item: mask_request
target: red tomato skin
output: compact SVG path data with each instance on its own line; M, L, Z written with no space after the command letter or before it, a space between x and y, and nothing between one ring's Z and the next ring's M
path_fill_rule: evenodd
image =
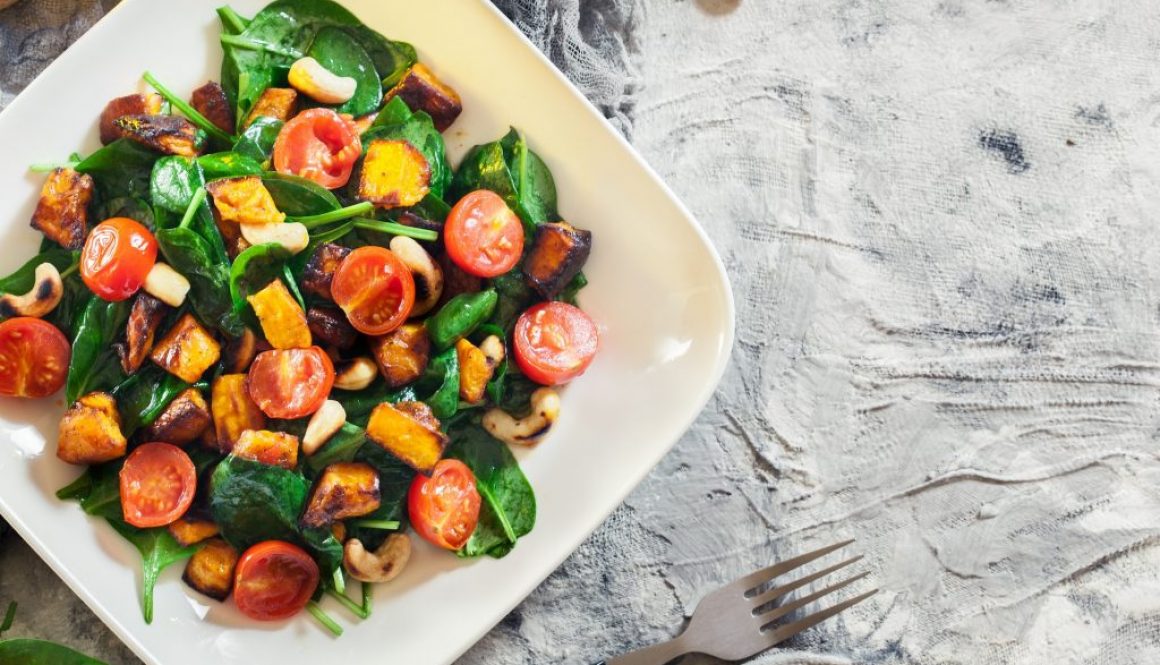
M477 190L466 195L458 201L449 214L444 226L444 243L449 258L464 271L479 277L492 278L508 272L517 265L522 255L524 244L524 230L518 216L510 209L499 195L487 190Z
M196 470L189 456L181 449L169 443L153 442L140 445L126 459L119 474L120 492L124 519L128 524L141 528L167 526L184 515L193 501L197 485ZM141 492L176 490L176 496L143 496ZM157 483L170 482L170 487L162 487Z
M585 372L593 360L599 347L599 333L594 322L586 313L574 306L558 301L549 301L532 306L519 317L513 332L513 350L517 365L528 378L543 385L560 385L568 382Z
M305 349L273 349L257 354L247 373L246 385L247 391L254 402L268 417L280 419L294 419L311 415L321 407L333 386L335 375L333 363L328 355L319 347L315 346ZM296 376L282 376L282 369L298 370Z
M16 317L0 322L0 396L32 398L48 397L65 385L71 353L70 343L61 331L51 324L40 319L28 317Z
M302 112L285 124L276 139L273 154L275 170L285 174L301 176L329 189L336 189L347 184L355 163L361 155L362 147L357 126L351 118L341 116L328 108L313 108Z
M375 246L364 246L353 250L340 264L332 280L331 291L334 300L344 312L353 327L364 334L375 336L390 333L406 321L414 305L415 297L415 284L411 272L395 254L387 248ZM376 321L363 305L379 303L386 295L383 291L392 280L398 280L399 299L390 316Z
M481 500L473 473L463 462L453 459L444 459L439 461L429 477L419 474L414 478L408 492L408 513L412 526L419 535L436 546L453 551L461 549L467 542L477 526L481 504ZM432 514L436 510L443 514Z
M289 618L303 609L311 598L318 584L320 573L317 563L301 548L288 542L275 540L257 543L245 551L240 558L235 570L234 601L239 610L248 617L260 621L274 621ZM274 585L279 583L283 584L283 589L274 589Z
M133 219L121 217L106 220L94 228L86 239L80 259L80 273L83 281L91 291L106 301L116 302L125 300L138 291L156 262L158 248L155 237L147 228Z

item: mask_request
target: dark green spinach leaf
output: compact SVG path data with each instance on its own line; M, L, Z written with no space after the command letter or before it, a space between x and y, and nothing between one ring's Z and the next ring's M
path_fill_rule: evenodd
M12 639L0 640L0 662L15 665L108 665L103 662L87 656L62 645L37 639L16 638Z
M165 408L182 392L190 386L185 382L154 365L150 364L137 372L111 390L122 418L122 431L128 438L140 428L152 424Z
M301 475L285 469L233 457L228 457L217 466L210 478L209 508L214 520L220 526L223 537L240 551L264 540L276 540L299 541L298 519L307 497L308 484Z
M143 615L146 623L151 624L153 617L154 591L157 580L161 572L170 565L189 557L200 548L200 544L182 548L166 528L140 529L129 525L118 519L108 519L110 525L127 540L135 546L142 558L143 581Z
M271 195L279 211L293 217L301 217L325 213L341 208L342 204L329 190L305 178L274 172L263 174L263 183Z
M113 345L123 329L128 318L129 302L107 302L95 296L90 297L76 324L72 344L72 350L65 392L66 402L72 404L81 396L93 391L110 389L125 378Z
M247 303L247 297L267 286L282 275L287 261L291 256L287 250L277 243L267 243L246 248L235 260L230 271L229 289L234 311L239 313L245 310Z
M371 113L379 107L383 96L383 92L381 80L370 57L360 44L351 36L338 28L326 27L319 30L307 54L314 58L327 70L339 76L354 78L357 84L356 91L352 98L335 109L337 113L346 113L356 117Z
M99 149L76 166L77 171L91 175L101 200L109 200L121 197L147 198L149 195L151 175L154 163L160 158L160 154L128 139L119 139Z
M240 152L232 151L209 154L200 156L197 161L202 170L206 181L222 178L262 174L264 170L261 162L246 154ZM239 141L245 139L244 135Z
M160 250L170 265L190 281L189 302L201 320L220 329L233 336L241 335L244 330L244 324L236 312L228 295L230 284L230 275L225 261L217 259L217 253L211 244L190 228L159 229L156 234Z
M233 147L233 152L261 164L266 164L271 158L273 147L279 133L284 125L283 121L267 116L263 116L258 118L242 132Z

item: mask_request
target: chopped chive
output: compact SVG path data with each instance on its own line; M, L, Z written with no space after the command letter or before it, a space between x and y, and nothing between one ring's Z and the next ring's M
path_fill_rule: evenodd
M400 528L400 521L382 520L357 520L352 522L352 526L364 528L384 530L396 530Z
M17 601L11 601L8 606L2 623L0 623L0 636L11 628L14 622L17 606Z
M373 609L373 600L374 590L373 585L367 582L361 582L363 603L362 608L367 617L369 617Z
M29 170L38 173L43 173L50 172L58 168L75 168L80 162L79 160L55 163L51 162L34 163L28 166Z
M316 234L311 234L311 238L312 244L316 243L319 244L333 242L347 235L354 227L354 222L349 220L344 223L328 230L319 232Z
M248 26L248 21L240 16L236 12L232 7L226 5L216 9L216 11L221 21L234 34L242 33Z
M369 614L365 612L363 607L353 601L343 593L339 593L332 589L327 589L325 593L336 599L344 607L361 619L367 619Z
M78 270L79 264L74 262L66 269L59 273L62 280L68 277Z
M333 579L335 591L339 594L345 595L345 578L343 572L343 568L340 566L334 570Z
M375 220L364 218L356 218L354 224L356 228L409 237L417 240L434 241L438 239L439 235L436 231L404 225L396 222Z
M337 637L341 636L344 632L342 627L333 620L330 616L326 614L318 604L313 600L307 603L306 608L311 615L325 627L329 630Z
M220 37L221 44L249 50L262 51L296 60L302 58L303 54L273 45L244 38L238 35L227 35L223 34Z
M324 213L314 215L298 217L290 217L292 221L300 223L310 229L330 223L340 221L359 216L372 211L374 206L371 202L365 201Z
M144 72L143 79L192 122L211 136L223 142L232 144L234 139L223 131L190 105L164 86L149 72Z
M191 222L197 210L205 200L206 196L206 191L204 187L199 187L194 193L190 203L178 227L182 229L186 228Z

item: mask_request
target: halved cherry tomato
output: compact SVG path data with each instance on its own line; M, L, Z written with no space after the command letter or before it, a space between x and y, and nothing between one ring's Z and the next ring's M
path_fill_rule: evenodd
M273 149L273 159L276 170L282 173L301 176L329 189L333 189L344 186L348 181L354 164L361 155L362 147L357 126L353 121L325 108L312 108L301 113L286 123L279 133Z
M317 411L325 401L333 385L335 377L333 363L323 350L315 346L303 349L275 349L259 353L249 368L246 384L248 393L257 406L269 417L281 419L295 419L310 415Z
M478 190L465 195L452 209L445 223L443 232L448 255L461 269L476 276L490 278L509 272L520 260L524 245L524 231L520 219L506 204L500 196L488 190Z
M451 550L458 550L464 546L476 528L480 512L481 500L473 473L463 462L453 459L443 459L437 463L430 477L417 475L410 486L408 496L408 511L410 521L417 533L436 546Z
M98 224L86 239L80 259L80 273L84 282L92 292L107 301L122 301L133 295L141 286L156 262L158 248L155 236L144 226L131 218L115 217Z
M515 323L513 348L516 361L521 371L530 379L544 385L559 385L567 382L583 373L591 363L599 346L599 335L596 326L590 317L577 307L559 301L551 301L535 305L524 312Z
M395 329L407 319L414 305L415 297L415 284L410 271L392 251L379 246L366 246L355 249L341 262L334 275L331 286L332 299L342 308L353 327L366 335L383 335Z
M140 445L126 459L119 475L122 506L125 522L140 528L156 527L171 524L186 512L193 501L197 486L196 469L189 456L181 449L169 443L154 442Z
M319 567L309 554L299 547L288 542L272 540L255 544L243 553L236 567L233 593L236 605L243 614L255 620L266 621L285 619L295 614L305 607L317 587L320 577Z
M33 398L45 397L58 391L65 383L72 349L68 340L54 325L39 319L28 317L16 317L0 323L0 395Z

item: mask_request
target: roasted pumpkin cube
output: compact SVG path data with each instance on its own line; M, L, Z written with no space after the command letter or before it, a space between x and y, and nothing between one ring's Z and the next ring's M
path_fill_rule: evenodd
M358 333L349 322L345 314L339 309L327 307L312 307L306 313L307 323L312 336L320 342L341 350L346 350L353 346L358 340Z
M418 323L407 323L388 334L370 338L370 347L381 374L390 388L398 388L417 380L426 369L430 356L430 340L425 327Z
M231 373L245 373L258 353L263 350L268 350L269 345L260 340L254 332L247 328L239 337L229 339L225 346L223 357L225 371Z
M366 430L368 438L402 461L421 473L430 473L441 458L449 439L442 432L417 419L408 412L404 402L397 405L382 403L372 411Z
M187 562L183 576L183 581L192 588L211 598L221 601L228 597L233 587L235 570L239 559L239 553L223 539L215 538L205 543Z
M259 117L271 117L283 121L289 120L295 113L298 93L294 88L267 88L255 103L243 124L247 127Z
M200 391L190 387L173 399L146 430L146 439L153 441L160 441L183 446L198 440L212 422L209 406Z
M247 298L260 322L264 335L274 349L308 348L313 344L305 313L299 304L280 279L275 279L270 284Z
M168 525L168 530L180 546L184 548L216 536L220 533L219 527L210 519L187 515Z
M303 286L309 291L323 298L332 299L331 286L334 274L341 263L352 250L346 247L332 243L325 243L318 246L306 264L303 274Z
M225 374L218 377L213 383L211 389L211 401L214 426L218 449L227 453L232 451L245 430L262 430L267 424L266 416L252 400L246 387L247 374Z
M229 135L234 135L236 125L234 110L222 86L217 81L209 81L193 91L190 102L192 107Z
M142 290L135 295L130 311L126 329L126 340L124 344L118 344L116 348L119 355L122 368L126 374L135 373L141 366L153 348L157 329L164 320L169 310L169 306Z
M475 403L483 399L487 385L491 379L495 368L482 350L466 339L460 339L456 344L456 352L459 366L460 380L459 396L466 402Z
M113 123L118 119L127 115L152 115L160 113L163 101L161 95L154 93L146 94L133 94L113 99L106 106L100 115L99 126L100 139L101 143L106 145L122 137L122 131Z
M299 445L299 438L288 433L265 430L245 430L241 434L233 448L231 454L237 457L272 466L276 466L287 469L293 469L297 464Z
M163 153L188 157L196 157L202 148L200 136L197 127L184 118L172 115L141 114L123 116L115 120L114 124L124 137Z
M430 115L436 128L441 132L449 128L462 111L462 101L456 91L438 79L431 70L421 63L415 63L403 77L384 97L384 103L397 96L404 100L411 109L425 111Z
M339 520L363 516L373 512L381 506L380 486L378 472L368 464L355 462L332 464L326 468L315 483L300 523L305 528L325 527Z
M56 168L49 175L43 186L31 222L32 227L42 232L46 237L67 249L78 250L83 246L88 230L88 208L93 196L94 182L92 177L69 168Z
M395 408L429 429L436 431L440 430L441 425L440 421L436 418L430 406L423 402L417 401L402 401L395 404Z
M380 140L373 140L367 148L359 180L358 197L383 208L409 207L418 204L429 192L431 173L430 166L421 152L405 140Z
M578 229L565 222L544 223L537 227L532 246L525 261L523 270L530 285L534 288L546 299L553 299L580 271L587 260L591 249L591 233L586 230Z
M81 397L66 412L60 423L57 455L62 461L73 464L91 465L113 460L126 455L127 441L121 430L121 420L114 398L106 392L94 392Z
M244 224L263 224L284 222L286 215L278 210L271 194L258 176L242 176L212 181L205 186L213 198L214 205L223 223Z
M220 346L211 333L187 312L156 345L151 355L153 362L180 379L191 384L197 382L205 371L215 364L220 359Z

